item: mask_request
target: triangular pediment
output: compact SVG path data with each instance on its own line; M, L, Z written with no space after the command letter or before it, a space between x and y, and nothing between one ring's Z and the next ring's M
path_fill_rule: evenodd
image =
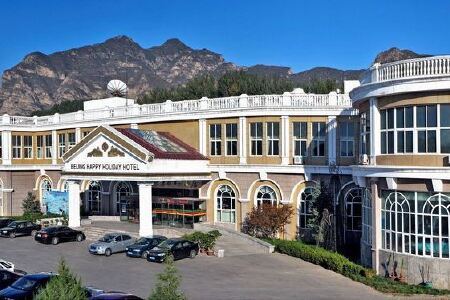
M141 172L147 170L149 165L153 160L153 154L118 131L109 126L100 126L95 129L84 138L63 156L64 166L64 171L69 172L122 172L126 173L131 172Z

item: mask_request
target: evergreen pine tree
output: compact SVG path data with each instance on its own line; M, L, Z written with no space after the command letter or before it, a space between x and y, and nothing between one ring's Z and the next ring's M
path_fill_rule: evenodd
M45 288L39 291L35 298L37 300L56 300L54 299L63 300L87 300L87 294L85 288L82 286L81 281L78 277L71 272L64 259L61 259L58 269L58 276L53 277L48 283Z
M181 283L181 277L178 273L171 256L168 256L165 261L165 269L162 273L158 274L158 281L156 285L148 299L151 300L185 300L186 298L183 293L179 291L179 287Z
M28 192L27 197L23 200L22 205L23 213L24 215L33 214L38 214L41 212L40 205L39 201L37 201L35 195L34 195L30 192Z

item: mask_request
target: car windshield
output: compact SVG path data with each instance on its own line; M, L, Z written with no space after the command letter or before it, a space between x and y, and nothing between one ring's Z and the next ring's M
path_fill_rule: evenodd
M11 222L9 225L8 223L8 227L14 228L17 227L18 223L15 221Z
M116 236L110 235L106 235L98 241L102 242L109 243L113 241L115 237Z
M171 240L166 240L162 242L157 246L161 248L171 249L176 242L177 241Z
M147 245L149 243L149 239L145 238L139 238L136 242L137 245Z
M19 279L12 284L12 287L17 289L29 291L33 289L36 286L37 282L38 281L30 279L23 277Z

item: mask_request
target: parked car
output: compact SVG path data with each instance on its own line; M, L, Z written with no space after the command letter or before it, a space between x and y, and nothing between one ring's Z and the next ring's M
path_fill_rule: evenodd
M122 252L126 251L126 248L134 243L136 241L132 237L126 234L118 233L111 233L105 235L105 236L89 246L89 252L92 254L98 254L102 255L109 256L113 253Z
M7 218L0 218L0 228L7 227L10 223L14 221L13 219Z
M26 275L18 279L8 287L0 291L0 299L13 299L28 300L32 300L35 293L40 289L44 287L55 274L51 273L38 273L36 274Z
M148 261L155 262L163 262L170 254L174 260L190 257L192 259L196 257L199 251L199 247L198 244L184 239L167 239L160 244L156 247L149 251L147 258Z
M3 269L1 269L0 272L0 290L1 290L9 286L24 275L25 274L15 273L15 272Z
M129 257L138 257L147 258L148 252L148 251L152 249L158 245L163 241L167 239L165 236L161 236L155 235L157 236L147 237L143 237L139 239L133 244L127 247L126 250L126 255Z
M75 230L69 227L65 226L53 226L51 227L44 228L37 232L35 236L35 240L42 243L56 245L61 242L74 241L80 242L84 240L85 236L83 232L78 230Z
M41 229L41 225L35 224L33 222L29 221L14 221L10 223L7 226L0 229L0 235L3 236L9 236L10 238L14 238L17 236L29 235L34 236L36 232L40 230Z
M0 259L0 269L4 270L8 270L9 271L14 272L15 267L13 263Z
M139 297L132 294L125 293L121 292L106 292L108 293L103 293L90 298L92 300L141 300L143 299Z

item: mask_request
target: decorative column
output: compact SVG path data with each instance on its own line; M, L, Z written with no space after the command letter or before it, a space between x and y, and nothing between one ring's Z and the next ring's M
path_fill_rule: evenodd
M380 154L381 142L381 136L380 131L381 127L380 122L380 114L377 103L377 98L372 97L369 102L370 106L370 164L375 165L376 163L376 157Z
M337 133L336 135L337 127L337 123L336 116L330 116L328 117L327 130L327 138L328 160L328 165L336 165L337 147L336 148Z
M199 151L202 155L207 156L206 150L207 148L207 128L206 119L199 119Z
M281 116L281 151L282 165L288 165L289 163L290 140L289 133L289 117L287 116Z
M377 271L375 272L380 275L380 270L381 266L379 256L379 249L381 249L382 242L381 229L382 231L381 224L381 200L379 199L378 188L378 182L373 179L370 181L371 187L371 193L372 197L371 201L372 207L372 268Z
M5 165L11 165L12 151L11 152L12 143L11 145L12 141L11 131L2 131L1 134L2 157L2 164Z
M239 150L240 164L246 164L247 162L247 124L246 117L240 117L239 120Z
M57 164L58 154L58 144L59 142L57 132L56 130L52 130L52 154L53 152L52 159L52 164L55 165Z
M75 140L76 144L80 142L81 138L81 128L77 127L76 129L75 127Z
M139 186L139 233L140 237L153 235L152 208L152 183L140 183Z
M68 184L68 218L69 218L68 223L69 227L80 227L81 223L80 218L80 184L76 182L72 181L69 181Z

